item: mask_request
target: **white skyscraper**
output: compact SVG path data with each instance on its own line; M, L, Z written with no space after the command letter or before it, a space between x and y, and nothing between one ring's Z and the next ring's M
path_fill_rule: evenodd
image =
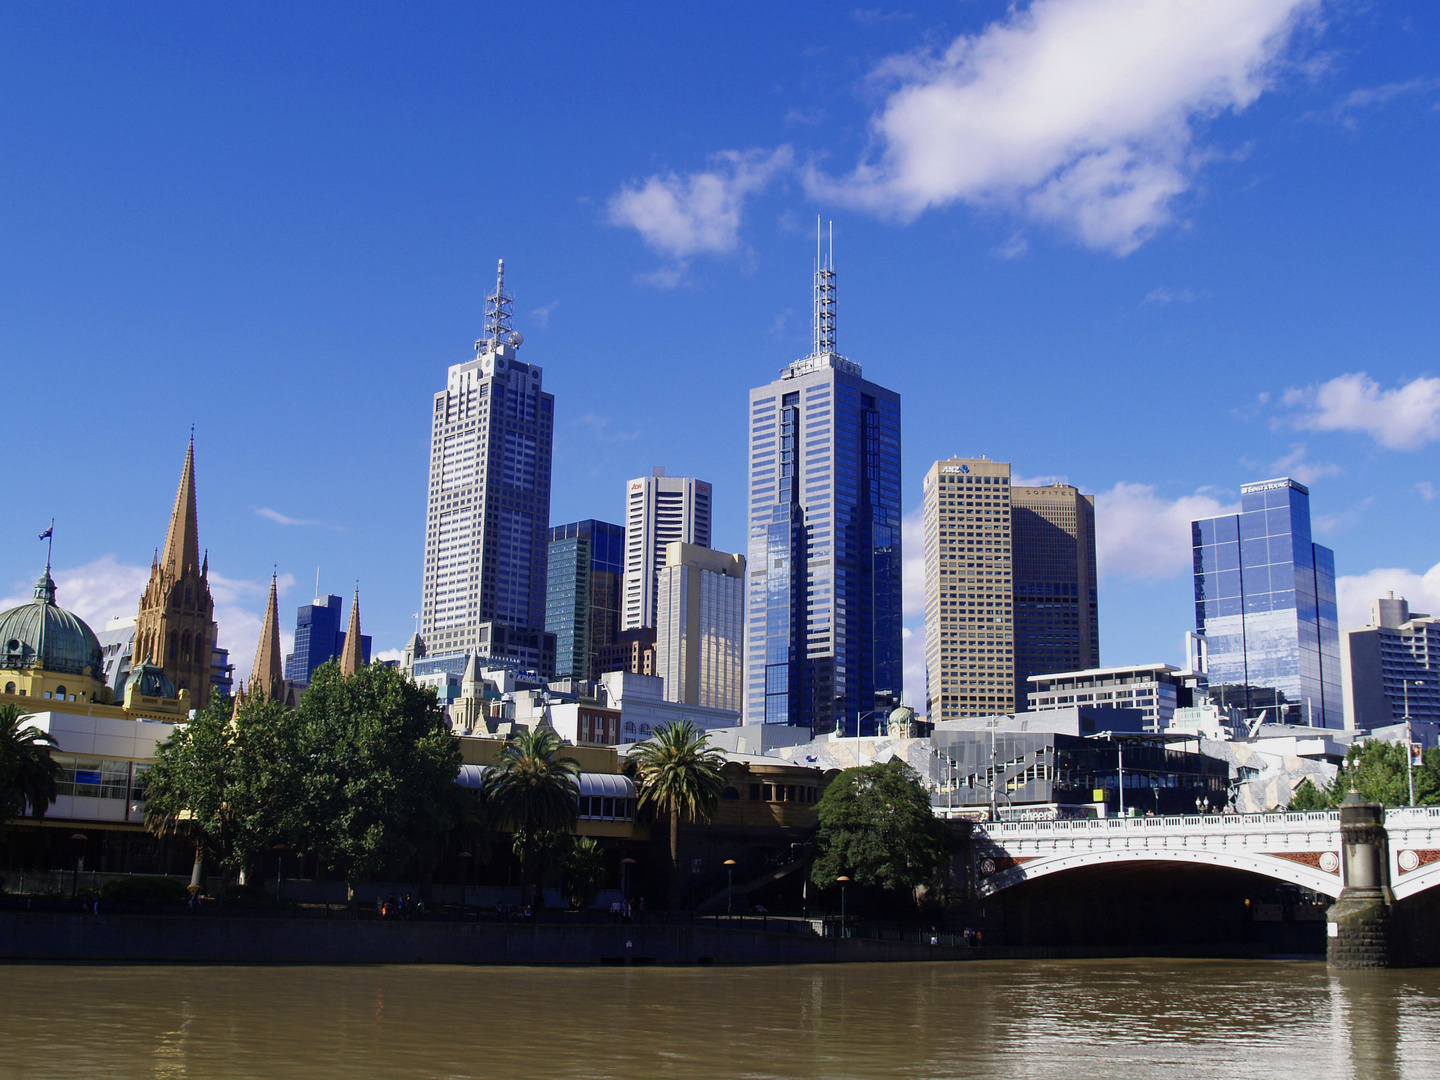
M626 537L621 630L654 627L658 588L658 575L665 562L667 545L675 541L709 548L711 540L711 484L694 478L666 477L664 469L656 467L651 476L630 480L627 485L625 525Z
M666 565L660 571L657 615L656 673L664 679L665 700L741 713L743 705L744 556L676 542L667 547Z
M449 368L446 388L434 396L424 572L420 632L428 656L473 650L481 655L513 660L549 676L554 666L554 636L545 634L546 580L552 440L553 396L542 391L542 369L516 359L522 336L511 329L513 299L504 292L502 260L495 293L487 299L486 336L475 343L476 358Z

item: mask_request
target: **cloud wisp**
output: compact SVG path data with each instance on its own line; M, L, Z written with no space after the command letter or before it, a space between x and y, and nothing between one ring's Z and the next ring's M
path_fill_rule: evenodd
M1158 494L1152 485L1119 482L1111 490L1096 495L1096 538L1098 573L1102 577L1120 577L1144 580L1156 580L1176 577L1193 569L1191 522L1197 519L1238 512L1238 504L1228 504L1203 491L1170 500Z
M1336 582L1339 619L1342 629L1369 624L1371 602L1393 591L1394 595L1408 599L1412 612L1440 613L1440 562L1422 574L1403 568L1377 568L1360 575L1339 576Z
M1431 442L1440 440L1440 377L1418 377L1401 386L1386 390L1364 372L1343 374L1317 386L1288 389L1282 399L1282 404L1298 410L1288 421L1302 430L1361 433L1367 435L1383 448L1399 451L1418 451Z

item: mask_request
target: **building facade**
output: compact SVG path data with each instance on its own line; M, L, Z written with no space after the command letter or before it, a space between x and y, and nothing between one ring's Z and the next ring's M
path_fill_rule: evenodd
M1177 709L1199 704L1204 697L1204 677L1164 664L1146 664L1123 667L1094 668L1028 676L1027 709L1031 711L1051 711L1081 706L1093 706L1104 709L1137 709L1142 711L1147 731L1166 731Z
M715 551L705 547L675 542L667 546L666 562L660 573L656 636L656 672L664 681L665 700L741 712L743 707L744 556Z
M692 478L666 476L664 468L656 467L651 476L632 479L627 483L625 524L624 591L621 629L654 628L660 569L665 565L666 549L670 543L679 542L709 548L711 540L712 492L710 483Z
M934 463L925 478L923 520L925 551L927 709L931 722L1012 712L1016 709L1015 617L1013 607L1010 465L981 458L955 458Z
M1388 597L1372 601L1370 625L1341 632L1341 645L1345 727L1365 731L1408 720L1440 722L1440 618L1411 610L1405 598L1396 598L1392 592Z
M486 336L475 343L475 359L449 367L446 388L434 395L420 633L428 656L475 650L486 656L503 656L534 667L541 675L554 672L554 638L545 632L546 584L554 397L542 390L542 368L517 360L523 338L511 329L513 300L504 290L502 260L495 293L487 300Z
M1243 485L1241 513L1193 521L1192 530L1197 634L1203 635L1210 695L1217 704L1234 706L1251 718L1266 710L1266 720L1335 728L1343 727L1342 683L1333 551L1311 541L1309 489L1289 477Z
M835 347L835 274L829 259L816 266L814 346L810 355L783 368L779 379L750 392L745 721L808 726L812 732L852 731L879 723L902 694L900 395L863 378L861 366L839 355Z
M547 561L546 630L555 636L555 675L591 680L599 675L599 651L615 644L619 632L625 544L624 527L589 519L551 527Z
M1096 568L1094 498L1065 483L1012 487L1010 508L1013 572L1014 647L1018 706L1025 702L1029 677L1059 671L1072 671L1099 667L1098 588Z

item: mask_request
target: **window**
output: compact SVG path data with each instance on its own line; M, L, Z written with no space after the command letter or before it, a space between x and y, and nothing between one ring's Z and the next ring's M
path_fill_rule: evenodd
M62 684L56 688L55 695L60 700L65 700L66 694L67 693L66 689Z
M753 783L749 785L749 801L759 801L761 797L761 785L757 783Z
M13 682L6 682L4 692L12 695L16 693L16 684Z
M725 800L738 800L740 797L738 790L732 786L726 786L722 792L721 798Z

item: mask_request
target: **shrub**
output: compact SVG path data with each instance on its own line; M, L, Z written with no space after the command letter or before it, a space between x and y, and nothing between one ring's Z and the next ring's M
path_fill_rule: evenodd
M186 884L174 878L159 876L137 876L110 880L100 888L101 899L119 902L143 903L185 902L190 897Z

